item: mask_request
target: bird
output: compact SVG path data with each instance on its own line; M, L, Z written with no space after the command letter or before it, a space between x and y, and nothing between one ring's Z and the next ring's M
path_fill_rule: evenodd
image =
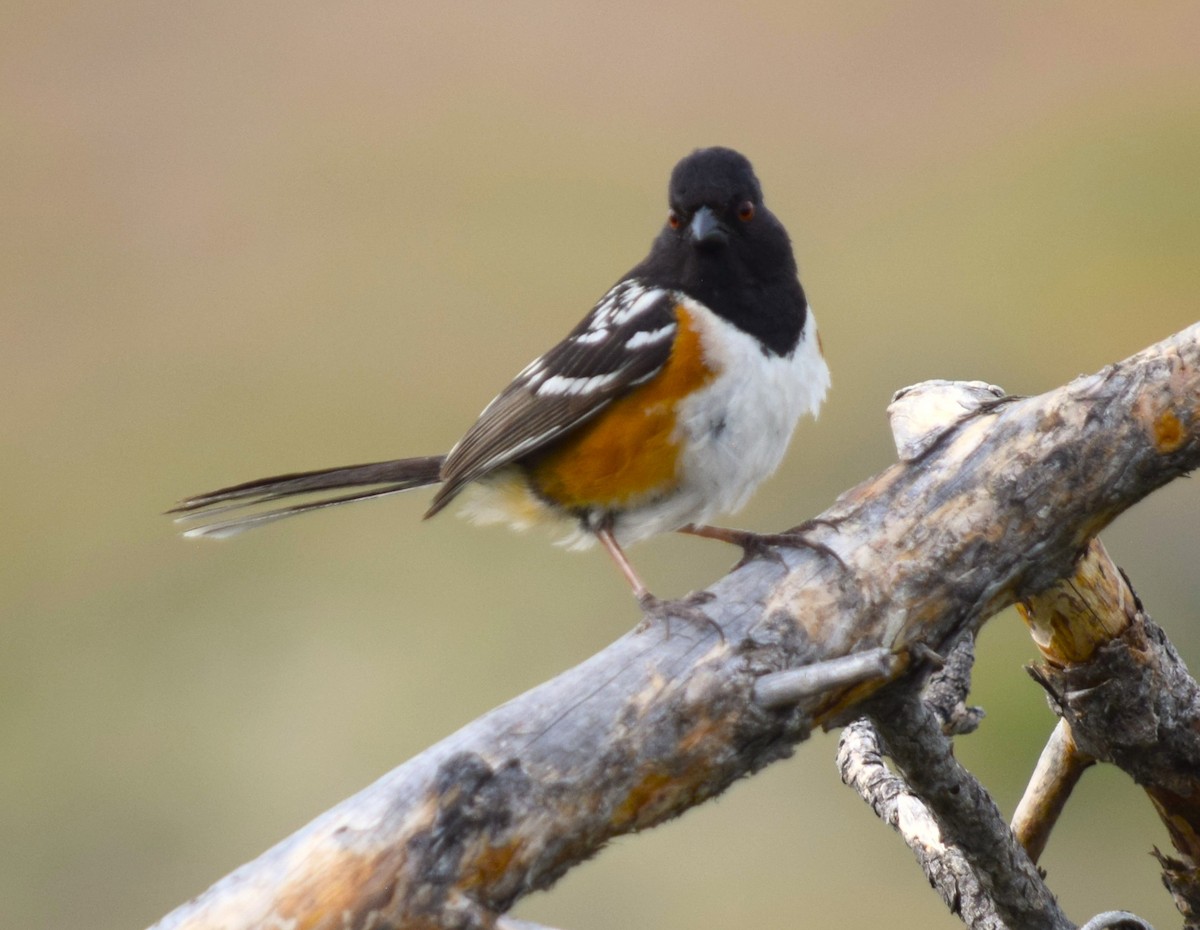
M180 522L209 521L185 530L187 537L224 538L278 519L436 484L426 519L454 503L476 523L505 522L517 529L544 524L559 532L563 544L581 549L597 542L607 551L645 609L658 604L624 552L630 544L672 530L737 543L749 550L758 534L709 524L719 514L736 512L779 466L800 418L817 415L830 385L830 374L786 229L764 202L761 184L748 158L729 147L697 148L674 165L669 179L667 216L645 259L618 280L563 339L524 368L486 407L448 453L278 475L187 497L170 511ZM266 511L247 512L243 509L321 492L344 492Z

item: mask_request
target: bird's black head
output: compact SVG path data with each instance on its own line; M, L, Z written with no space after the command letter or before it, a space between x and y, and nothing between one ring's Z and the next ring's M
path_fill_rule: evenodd
M715 212L728 213L732 207L734 217L752 212L763 204L761 186L749 161L741 153L725 148L715 147L698 150L680 161L672 171L669 187L669 203L675 219L679 221L705 207Z
M772 351L789 352L794 345L805 319L806 305L786 229L763 203L762 188L749 161L743 155L726 147L697 149L674 167L669 186L669 210L666 223L646 260L633 273L661 285L679 289L743 329L759 336Z

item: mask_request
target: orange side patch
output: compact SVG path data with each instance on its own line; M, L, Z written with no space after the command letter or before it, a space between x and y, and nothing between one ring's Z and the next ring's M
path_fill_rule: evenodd
M594 419L560 441L533 462L529 473L536 492L567 509L626 506L642 497L670 490L676 482L679 450L675 437L677 402L713 379L717 373L704 360L699 334L684 307L676 305L675 312L678 326L669 360L656 376L612 403Z

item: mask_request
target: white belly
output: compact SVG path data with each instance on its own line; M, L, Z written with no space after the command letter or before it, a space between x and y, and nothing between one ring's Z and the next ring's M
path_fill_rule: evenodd
M719 514L740 510L760 483L775 471L784 455L797 422L803 414L817 415L831 380L818 343L815 319L810 310L800 341L789 357L764 354L757 340L693 301L683 301L700 330L709 364L721 373L708 385L682 403L676 415L684 452L680 466L680 488L670 499L649 503L617 518L614 532L622 545L691 523L706 523Z

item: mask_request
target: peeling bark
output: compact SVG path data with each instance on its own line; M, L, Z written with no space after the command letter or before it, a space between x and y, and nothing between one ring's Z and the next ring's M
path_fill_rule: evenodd
M701 609L725 630L724 640L694 624L675 623L668 639L660 625L626 635L584 663L484 716L398 768L164 918L157 928L490 928L522 895L551 883L618 835L653 826L723 791L735 780L789 754L814 725L830 726L860 712L857 705L884 685L878 679L803 698L793 705L767 710L754 698L756 682L765 675L873 649L894 653L893 679L924 666L911 656L943 649L1000 609L1068 574L1086 541L1140 498L1200 463L1200 324L1116 365L1038 397L997 402L955 424L887 470L843 495L808 535L837 553L841 563L802 546L750 561L712 586Z

